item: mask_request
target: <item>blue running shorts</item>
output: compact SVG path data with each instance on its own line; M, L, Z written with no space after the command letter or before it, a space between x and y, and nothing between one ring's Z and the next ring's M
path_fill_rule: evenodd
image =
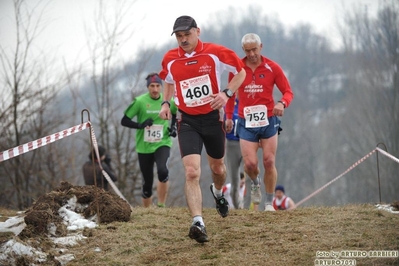
M279 128L281 123L280 119L276 116L270 116L272 117L268 117L269 125L261 127L251 128L246 128L245 125L245 119L240 117L238 119L237 128L237 132L240 139L242 139L253 142L259 142L260 139L266 139L271 137L278 133Z

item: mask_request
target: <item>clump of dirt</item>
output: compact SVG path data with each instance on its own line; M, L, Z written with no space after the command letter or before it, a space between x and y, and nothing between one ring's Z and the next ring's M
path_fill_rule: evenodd
M394 201L394 202L391 204L392 208L393 206L395 211L399 211L399 201Z
M55 236L67 236L67 229L59 213L59 209L63 206L67 204L69 200L75 196L76 200L77 206L73 211L82 214L87 220L97 214L97 223L109 223L115 221L122 221L126 222L130 220L131 212L131 208L128 203L117 195L94 186L74 186L67 182L61 182L61 186L46 194L38 198L26 212L24 218L26 226L19 235L20 238L27 238L48 233L48 226L52 224L56 226Z

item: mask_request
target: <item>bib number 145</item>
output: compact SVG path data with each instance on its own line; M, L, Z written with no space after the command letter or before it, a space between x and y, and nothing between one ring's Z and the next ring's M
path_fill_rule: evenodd
M153 125L144 131L144 141L153 143L154 142L158 142L162 140L163 136L163 125Z

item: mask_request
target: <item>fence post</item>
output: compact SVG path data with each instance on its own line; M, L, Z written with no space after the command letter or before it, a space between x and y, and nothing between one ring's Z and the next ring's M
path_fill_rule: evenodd
M376 155L377 161L377 165L378 183L379 197L379 201L380 205L382 203L381 196L380 179L379 162L379 156L378 158L379 151L377 149ZM376 145L378 147L379 145L383 145L384 147L384 149L387 153L387 149L385 144L381 142Z

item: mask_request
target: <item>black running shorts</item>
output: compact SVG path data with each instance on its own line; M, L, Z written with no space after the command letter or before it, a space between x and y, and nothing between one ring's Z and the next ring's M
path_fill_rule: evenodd
M215 110L207 114L197 115L191 115L178 111L178 138L181 155L182 158L187 155L194 154L201 154L203 146L205 146L206 151L209 156L215 159L220 159L224 157L225 145L225 133L223 125L223 109Z

